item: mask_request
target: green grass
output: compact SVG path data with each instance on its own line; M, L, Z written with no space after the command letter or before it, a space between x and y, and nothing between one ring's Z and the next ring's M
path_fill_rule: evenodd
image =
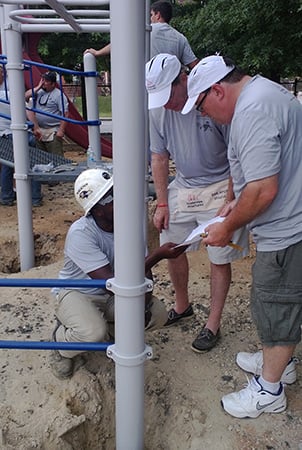
M100 96L98 97L99 107L99 113L100 117L110 117L112 116L111 107L111 96ZM74 104L78 110L81 115L82 115L82 98L80 97L76 97Z

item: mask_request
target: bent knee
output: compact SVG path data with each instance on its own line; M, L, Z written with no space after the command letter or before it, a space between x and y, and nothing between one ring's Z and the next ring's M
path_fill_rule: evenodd
M107 332L107 327L106 323L104 319L99 319L101 320L94 320L94 322L89 324L89 325L84 326L80 326L76 329L77 328L73 328L73 335L76 340L82 342L100 342L104 339Z
M107 331L107 327L105 321L99 324L99 325L88 330L86 330L86 339L84 339L88 342L98 342L102 341L105 337Z

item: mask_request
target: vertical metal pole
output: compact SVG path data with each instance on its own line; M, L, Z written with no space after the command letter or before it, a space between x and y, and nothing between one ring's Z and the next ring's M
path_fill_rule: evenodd
M145 90L145 107L144 105L145 113L145 241L148 242L148 213L149 191L149 184L151 172L151 164L150 147L149 124L149 117L147 105L148 97L146 89ZM150 37L151 32L150 15L150 0L146 0L145 3L145 64L150 58Z
M144 78L145 2L141 0L112 0L110 4L111 32L112 111L113 129L114 190L115 202L114 218L115 222L115 347L116 377L116 450L142 450L144 446L144 362L145 358L144 327L144 257L145 250L144 237L144 194L145 130L144 100L145 94Z
M6 55L6 47L5 36L3 27L5 22L5 16L4 5L2 4L0 4L0 16L1 34L1 48L2 54Z
M10 93L11 121L11 126L13 137L13 142L15 169L15 173L17 196L17 204L19 231L19 246L21 271L28 270L34 266L34 246L31 195L31 182L28 176L29 165L28 144L25 105L25 91L22 58L22 46L20 25L9 19L8 14L15 7L4 6L5 16L5 21L4 30L7 54L7 68Z
M87 120L87 105L86 98L85 81L85 77L81 76L80 79L81 92L82 104L82 115L84 120ZM84 69L84 65L82 62L80 69L83 73Z
M98 94L97 93L97 77L86 77L85 80L86 104L87 104L87 120L99 120ZM99 125L95 126L88 126L88 134L89 144L92 148L94 152L96 160L99 161L101 158L100 131ZM96 72L96 58L90 53L86 53L83 58L85 72Z

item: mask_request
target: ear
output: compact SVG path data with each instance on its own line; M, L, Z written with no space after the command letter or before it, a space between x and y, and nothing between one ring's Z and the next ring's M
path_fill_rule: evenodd
M219 83L217 83L212 86L213 95L222 98L224 97L225 93L224 87Z

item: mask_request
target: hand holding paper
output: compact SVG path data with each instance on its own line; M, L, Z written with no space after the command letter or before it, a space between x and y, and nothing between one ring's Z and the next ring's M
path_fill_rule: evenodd
M208 221L204 222L195 228L185 240L177 246L177 247L190 245L194 243L198 242L204 238L207 237L207 232L205 231L208 226L215 223L223 222L225 218L226 217L216 216ZM227 245L239 251L243 251L243 248L237 244L236 244L231 241L227 244Z
M221 222L226 218L218 216L215 216L215 217L203 223L196 227L184 241L177 246L190 245L201 240L204 236L201 235L206 234L205 229L210 225L217 222Z

